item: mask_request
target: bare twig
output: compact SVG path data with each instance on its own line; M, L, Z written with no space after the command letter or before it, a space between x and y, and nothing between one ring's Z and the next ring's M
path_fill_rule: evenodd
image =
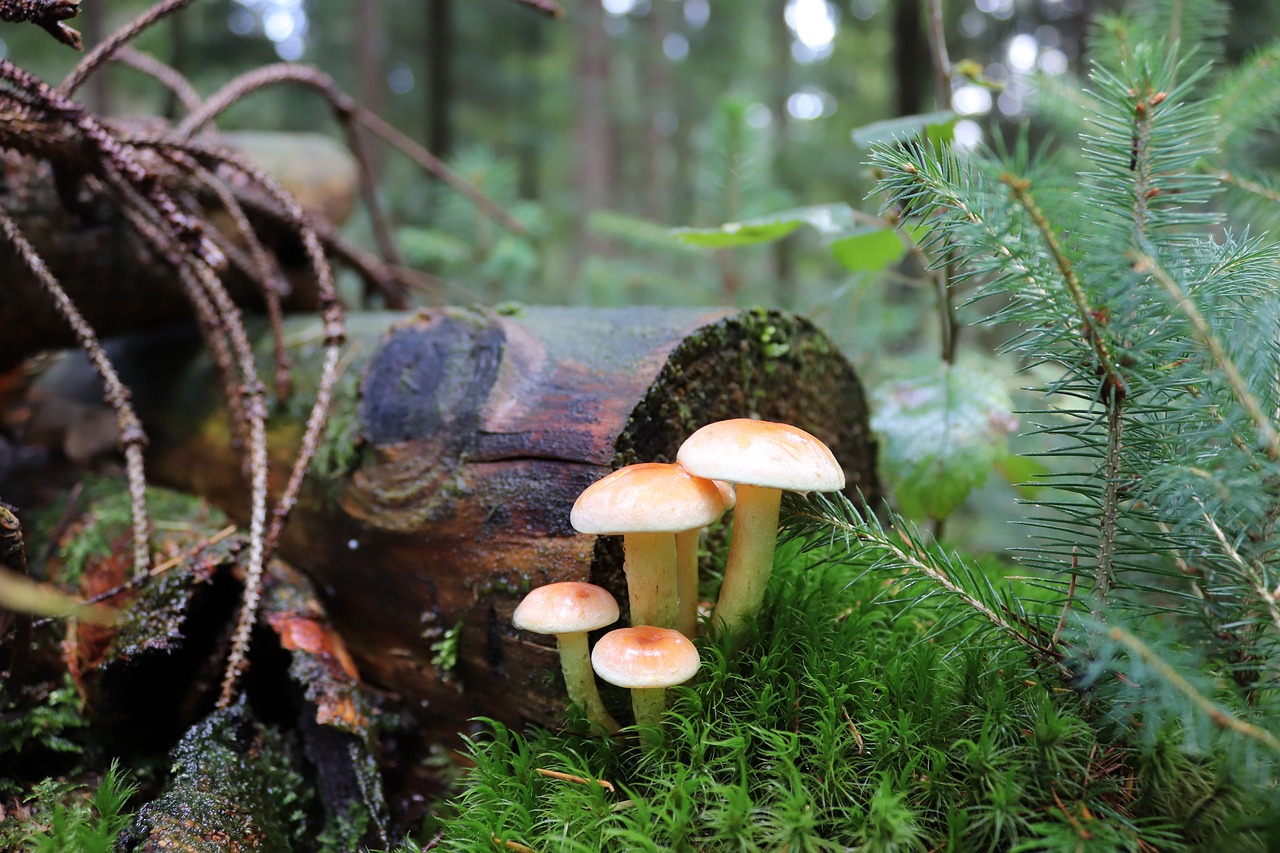
M185 111L190 112L199 108L202 99L188 80L174 68L149 54L143 53L126 45L118 48L110 58L114 61L121 63L151 77L166 87L182 105Z
M60 314L67 322L104 384L106 401L116 413L120 431L120 441L125 456L133 525L133 559L135 576L146 574L150 563L149 544L149 521L146 504L146 484L143 459L143 451L148 440L130 401L130 394L98 341L97 335L14 222L4 211L0 209L0 230L54 302Z
M162 18L190 4L191 0L163 0L149 8L116 32L86 55L64 79L59 87L59 93L68 97L117 50L121 46Z
M80 10L80 0L0 0L0 21L13 22L30 22L44 29L58 41L77 50L83 50L82 38L79 32L62 22L76 16Z
M515 234L527 234L527 229L506 210L451 170L438 158L377 115L349 98L329 76L312 68L285 63L259 68L232 81L206 100L201 110L187 116L175 129L176 136L190 136L230 106L252 91L268 86L291 82L308 86L324 94L336 111L347 113L374 134L400 150L427 171L467 198L484 214Z

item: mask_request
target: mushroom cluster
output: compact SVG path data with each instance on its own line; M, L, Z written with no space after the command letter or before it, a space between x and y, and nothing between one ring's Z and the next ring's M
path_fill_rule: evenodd
M837 491L845 486L844 472L827 446L808 432L786 424L742 418L711 423L694 432L678 451L676 463L640 463L620 468L585 489L571 511L571 524L581 533L623 536L624 562L632 627L613 630L598 641L587 666L587 632L610 625L619 618L618 606L606 590L584 583L559 583L533 590L513 615L515 627L558 636L567 693L593 724L613 734L618 725L604 708L591 672L613 684L631 689L635 721L651 738L658 735L666 688L687 681L698 669L698 653L692 642L697 633L698 545L699 532L732 510L734 526L721 588L711 624L731 641L758 613L772 569L782 491Z

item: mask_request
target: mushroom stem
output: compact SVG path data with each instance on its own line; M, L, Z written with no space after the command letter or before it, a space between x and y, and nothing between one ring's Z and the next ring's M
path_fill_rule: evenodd
M678 531L675 536L677 588L678 594L678 619L675 627L689 639L695 638L697 630L697 615L699 582L698 548L700 529Z
M678 618L675 536L669 532L624 533L624 570L627 580L631 624L675 628Z
M781 497L781 489L745 484L737 484L737 504L734 509L732 537L727 558L724 577L713 617L713 624L719 624L728 635L738 634L745 621L759 611L772 570L774 548L776 544Z
M632 705L636 725L645 744L649 746L659 746L663 740L661 721L665 708L665 688L632 688L631 693Z
M569 699L581 707L589 721L611 735L619 732L620 726L605 708L596 683L590 660L587 632L571 632L557 635L562 670Z

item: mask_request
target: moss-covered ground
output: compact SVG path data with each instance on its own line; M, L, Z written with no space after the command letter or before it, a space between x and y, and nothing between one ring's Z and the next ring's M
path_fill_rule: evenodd
M1233 834L1220 815L1243 807L1220 766L1151 737L1143 746L1112 741L1100 717L1060 670L1035 668L1023 653L989 634L974 634L965 624L943 625L927 606L894 604L894 584L853 561L792 551L777 567L765 611L738 654L716 641L700 642L703 666L694 682L672 691L662 748L642 748L632 731L613 741L561 731L535 729L521 733L493 723L468 746L474 764L446 809L432 849L462 851L493 849L548 851L800 851L1189 850ZM541 774L543 769L608 783L566 781Z

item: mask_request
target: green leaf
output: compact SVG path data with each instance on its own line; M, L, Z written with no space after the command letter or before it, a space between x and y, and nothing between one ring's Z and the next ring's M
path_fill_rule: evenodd
M943 519L958 508L970 491L984 483L989 472L1009 457L1007 438L1016 425L1011 402L1001 377L985 371L956 365L944 365L928 374L882 386L873 392L874 415L870 424L881 441L882 467L902 514L914 519Z
M874 272L882 270L902 257L907 249L900 234L895 229L887 228L864 227L847 236L833 240L829 247L835 260L850 272Z
M952 111L937 111L928 113L904 116L877 122L855 129L852 133L853 143L862 148L868 148L878 144L890 144L905 139L923 136L936 145L940 142L950 142L956 117Z
M703 248L720 249L771 242L785 237L803 225L809 226L829 240L852 232L855 228L853 210L845 202L791 209L767 216L708 228L674 228L672 234L687 244Z
M1013 454L1010 454L995 462L995 468L999 475L1017 490L1025 499L1035 499L1041 488L1034 483L1035 478L1043 477L1049 473L1049 468L1035 458Z

